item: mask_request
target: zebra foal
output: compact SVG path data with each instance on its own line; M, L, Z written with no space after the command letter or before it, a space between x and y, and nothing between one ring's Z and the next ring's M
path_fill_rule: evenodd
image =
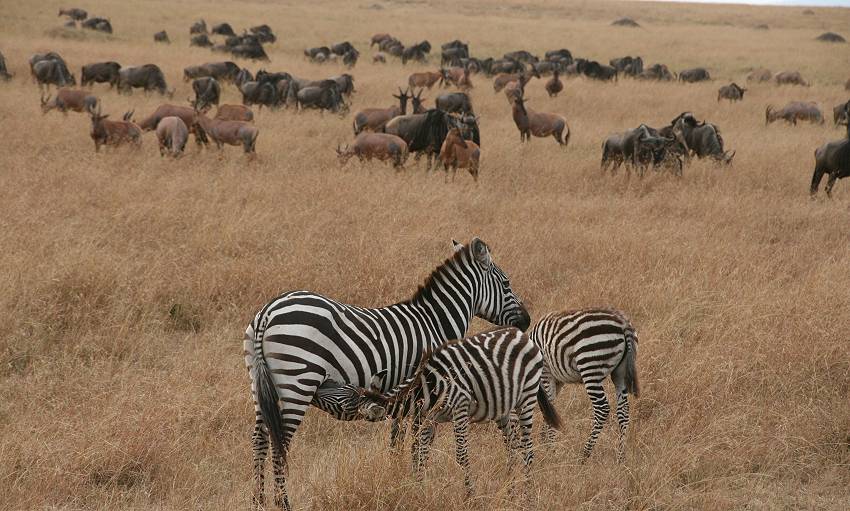
M373 377L372 388L364 393L364 398L370 398L386 409L388 415L397 418L412 417L413 451L413 471L420 478L436 431L435 423L452 421L455 436L457 462L464 470L464 481L468 497L473 494L473 484L469 473L468 438L469 422L495 421L502 432L509 452L513 446L512 412L517 414L520 434L519 445L524 452L523 460L526 476L533 459L533 448L531 434L534 409L539 406L548 425L560 430L560 419L542 387L543 358L541 352L521 330L509 327L479 334L440 346L423 359L414 375L395 388L383 394L378 391L382 386L380 375Z
M618 461L623 462L625 454L625 439L629 423L629 410L628 393L638 397L639 389L636 362L638 338L632 325L623 312L607 309L584 309L547 314L535 325L529 335L531 339L541 350L544 358L543 385L549 399L553 400L565 383L582 383L592 404L594 418L591 433L583 449L583 459L588 458L610 413L610 406L603 385L604 379L610 375L616 390L616 413L619 426ZM553 432L544 425L542 436L544 442L553 440Z

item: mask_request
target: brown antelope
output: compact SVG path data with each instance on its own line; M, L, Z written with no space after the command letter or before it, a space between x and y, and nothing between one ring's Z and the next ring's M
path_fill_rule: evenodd
M361 132L355 139L353 146L342 149L338 146L336 150L340 162L342 166L353 156L357 156L361 162L374 159L382 161L392 160L395 169L400 169L406 161L409 153L407 143L399 137L394 135L383 133Z
M447 68L442 68L441 71L445 77L445 84L458 85L464 76L465 68L457 66Z
M139 148L141 145L141 136L142 132L140 128L130 120L133 113L132 111L125 113L123 120L119 121L105 120L109 115L102 115L99 104L97 109L90 112L92 122L91 135L96 147L96 152L99 152L100 145L107 145L118 146L125 142L130 142Z
M156 129L156 133L159 144L160 155L163 156L167 153L176 158L182 155L188 138L188 129L185 123L178 117L170 116L162 119L159 123Z
M450 166L453 170L453 180L455 176L458 168L466 168L476 181L478 177L480 157L480 149L478 145L473 142L463 138L459 129L455 127L450 129L442 145L439 156L447 173Z
M765 112L765 125L769 124L778 120L782 119L791 124L796 125L798 121L807 121L813 123L824 124L824 118L822 113L815 102L790 102L782 108L777 110L771 105L767 106Z
M435 72L419 72L413 73L409 76L408 83L410 88L423 87L430 89L439 81L443 85L447 79L445 70L442 69Z
M468 91L474 87L471 81L470 76L470 70L468 65L464 70L463 74L460 79L456 84L459 89L463 91Z
M514 81L508 82L504 88L504 92L509 104L513 104L517 97L522 97L524 94L524 87L531 80L531 75L520 74L518 80Z
M550 97L555 97L564 89L563 82L559 78L559 72L556 68L553 73L553 77L545 83L545 88Z
M530 141L531 135L538 137L542 137L553 136L558 143L564 148L568 145L570 134L569 128L564 117L558 114L546 113L538 113L526 108L524 103L529 100L521 95L515 98L512 109L513 118L517 127L520 132L521 142Z
M399 100L399 105L395 105L388 108L370 108L364 109L356 113L354 117L353 126L354 134L357 135L363 131L371 131L375 132L382 131L387 122L393 118L400 115L406 115L407 111L407 102L412 97L409 90L402 91L399 86L399 95L392 96Z
M51 100L49 94L46 98L42 95L41 100L41 109L44 114L48 113L51 109L56 109L67 115L68 110L79 112L91 113L98 105L99 100L93 95L85 91L68 89L63 88L58 91L56 97Z
M194 114L193 123L195 129L203 131L209 139L213 141L220 150L223 144L236 146L242 145L245 153L251 154L255 153L256 140L259 133L259 129L250 123L242 121L227 121L212 119L208 118L203 111L195 110Z
M148 131L155 130L158 124L163 118L171 116L179 117L189 129L189 133L193 133L196 143L199 145L209 143L202 130L196 130L194 126L194 109L190 107L180 106L168 104L162 104L150 115L137 124L144 131Z
M252 111L249 107L242 105L237 105L225 104L219 106L214 119L219 120L253 122L254 115Z

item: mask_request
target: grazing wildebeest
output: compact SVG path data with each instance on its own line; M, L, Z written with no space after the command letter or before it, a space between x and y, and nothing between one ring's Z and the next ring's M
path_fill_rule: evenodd
M162 119L157 126L156 130L156 134L159 144L159 148L161 156L168 154L175 158L181 156L185 148L186 143L188 139L188 129L181 117L171 116Z
M9 73L6 65L5 58L0 51L0 79L7 81L11 79L13 75Z
M850 133L848 133L848 137L840 140L829 142L816 149L814 155L816 160L810 190L810 195L813 199L816 195L824 174L828 174L828 179L826 187L826 195L831 198L831 192L836 180L850 176Z
M547 61L552 61L564 63L568 64L572 63L573 59L572 53L566 48L562 48L560 49L547 51L544 56Z
M697 82L710 80L710 75L708 71L704 68L699 67L697 68L687 69L680 72L677 80L688 83L693 83Z
M420 62L426 62L428 53L430 53L431 49L430 43L426 40L407 47L402 52L402 63L405 64L409 60Z
M438 155L449 129L456 127L466 129L459 118L438 109L430 109L423 113L398 116L389 121L385 127L385 132L399 136L407 143L410 151L416 154L417 161L422 155L427 156L427 168L430 169L433 161Z
M163 43L170 44L170 40L166 31L162 29L162 31L155 33L153 37L154 41Z
M535 112L526 108L525 103L528 100L521 95L513 99L512 114L513 118L521 137L521 142L530 141L531 136L540 137L544 137L553 136L560 146L566 148L568 144L570 136L570 131L565 118L561 115L549 113Z
M253 105L266 106L272 108L276 108L281 104L283 99L280 95L275 84L271 82L250 81L244 83L239 87L242 94L242 104L248 106Z
M767 106L765 112L765 125L766 125L781 119L793 125L797 125L797 121L807 121L813 123L824 124L824 117L821 111L814 102L790 102L782 108L777 110L771 105Z
M476 182L478 177L480 165L480 147L472 141L464 139L459 128L450 128L440 149L439 158L442 163L447 173L450 166L453 171L452 179L454 179L458 168L463 168L467 169Z
M379 44L385 41L394 39L390 34L386 33L379 33L372 36L370 44L370 48L377 44Z
M86 20L81 23L81 27L84 28L102 32L111 34L114 31L109 20L104 18L97 17L93 17Z
M655 154L676 139L660 136L656 131L642 123L638 128L611 135L603 142L602 151L601 167L603 171L610 169L613 175L621 164L625 163L627 170L632 166L636 169L639 176L642 178L649 163L655 163Z
M517 60L509 59L499 59L491 62L489 66L485 70L486 74L490 75L505 74L517 74L523 72L525 72L526 68L525 64Z
M133 88L141 88L146 92L153 90L162 95L167 95L172 98L174 90L167 91L164 75L160 68L154 64L147 64L137 67L130 67L122 68L119 72L119 78L118 89L120 93L131 94Z
M222 105L219 105L214 119L219 120L230 120L237 121L252 122L254 117L253 113L250 108L243 105L235 105L226 104Z
M142 134L141 129L130 120L132 116L132 112L128 112L124 115L124 119L120 121L105 120L109 115L102 115L99 105L97 109L90 112L92 122L92 126L90 135L94 142L97 153L101 145L107 145L118 146L125 142L130 142L139 147L142 142L141 136Z
M798 71L784 71L776 74L774 78L778 85L792 85L809 86L809 83L806 82Z
M191 37L190 42L190 46L207 47L213 47L213 42L211 41L206 33L200 33L202 34L197 34Z
M49 95L45 98L41 96L41 110L45 114L54 108L65 114L69 111L92 113L95 110L99 102L97 98L86 91L67 89L59 89L55 98L51 100Z
M455 40L441 45L441 66L462 66L462 59L467 59L470 57L468 44L464 43L459 40Z
M445 82L447 77L444 69L440 69L439 71L433 72L419 72L413 73L409 76L408 81L409 87L413 88L418 87L424 87L430 89L439 81L442 86Z
M348 112L349 106L344 100L339 90L338 84L333 80L322 80L314 85L300 86L296 83L290 84L290 90L295 89L296 105L299 110L307 108L323 110L327 110L333 113L344 115Z
M249 31L253 34L257 36L261 43L272 43L276 42L276 37L269 26L266 23L261 25L255 26L250 28Z
M383 130L384 126L394 117L407 114L407 103L410 97L409 90L403 91L399 88L399 94L392 96L399 100L399 105L395 105L388 108L369 108L358 111L354 117L353 126L355 136L363 131L371 131L375 132Z
M520 50L516 51L510 52L504 54L503 57L504 59L517 61L522 62L528 64L535 63L539 61L538 57L525 50Z
M336 55L341 56L351 51L356 51L353 45L348 41L343 42L331 45L330 49L332 53Z
M735 101L739 101L743 99L744 93L747 89L745 89L733 82L733 83L721 87L718 92L717 100L718 102L722 99L727 99L731 102Z
M234 83L240 72L239 66L235 63L230 61L205 63L197 66L187 66L184 70L184 81L188 81L192 79L206 77L212 77L219 81L225 81Z
M657 63L647 68L637 76L638 79L664 81L674 81L675 76L666 65Z
M834 125L837 126L840 124L847 124L848 122L847 103L842 103L833 107L834 119Z
M167 117L179 117L184 123L188 127L189 133L193 134L196 142L199 146L202 144L207 144L208 140L202 130L196 130L193 125L194 119L194 109L190 107L166 104L162 104L151 114L138 123L139 128L144 131L148 131L155 130L161 120Z
M59 87L65 87L71 85L76 85L76 80L68 69L63 60L47 59L43 60L39 60L34 63L31 62L31 72L37 81L40 89L45 86L49 89L49 85L53 84Z
M86 86L95 83L109 83L110 88L114 87L119 84L121 66L118 62L111 61L84 65L81 69L81 85Z
M207 34L207 26L204 20L202 19L197 21L190 26L190 35L199 34Z
M221 93L221 86L215 78L208 76L196 79L192 82L192 87L195 94L195 98L193 105L200 109L204 109L214 105L218 105Z
M233 80L233 84L237 86L238 88L242 86L242 84L246 83L250 81L254 81L254 77L252 73L246 68L242 68L237 74Z
M247 36L248 37L253 37L253 40L247 40L250 41L230 47L231 53L236 57L246 58L251 60L270 61L270 60L262 45L256 37L252 36ZM241 36L245 38L246 36Z
M242 145L245 153L255 153L256 141L259 133L259 129L250 123L241 121L227 121L210 119L202 112L195 109L194 122L195 129L202 130L210 140L216 144L217 148L221 149L223 144L233 145L235 146Z
M305 57L314 62L326 62L329 58L332 52L329 47L325 46L316 47L305 49L304 52Z
M559 72L556 70L553 74L552 78L546 82L545 87L549 97L555 97L564 89L563 82L559 78Z
M608 63L620 73L624 74L626 76L630 76L635 77L639 75L643 72L643 61L641 57L636 57L626 56L626 57L611 59Z
M72 8L64 9L66 8L61 8L58 15L59 17L64 16L68 17L72 20L81 21L86 19L88 15L86 11L82 9L78 8Z
M709 157L720 163L731 164L736 151L728 152L724 151L724 142L719 130L716 125L703 121L702 123L698 122L691 112L684 112L675 118L671 123L672 131L679 133L689 152L693 152L698 158Z
M329 79L335 81L341 94L346 97L350 97L354 91L355 93L353 75L346 73L330 77Z
M221 23L213 26L211 32L212 34L216 34L226 36L237 36L230 24L225 22L226 23Z
M589 78L603 81L616 80L618 79L618 70L612 66L603 65L595 61L590 61L583 59L576 59L576 70Z
M400 169L407 160L409 152L407 143L398 136L384 133L362 132L356 136L354 143L351 147L347 146L343 149L338 147L336 151L341 165L345 164L352 156L357 156L360 161L369 161L374 158L380 161L391 161L396 169Z
M763 82L770 81L773 77L773 73L769 69L763 68L758 68L750 72L746 80L753 82Z
M468 95L463 92L455 92L451 93L445 93L438 96L435 101L435 107L449 113L453 113L474 114L471 101Z
M356 49L352 49L352 50L346 53L342 57L342 61L344 65L352 69L356 64L360 54Z

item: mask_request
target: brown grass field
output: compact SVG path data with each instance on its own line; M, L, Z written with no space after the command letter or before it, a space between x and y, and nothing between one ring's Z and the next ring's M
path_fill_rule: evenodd
M450 240L482 236L536 318L551 310L600 305L621 308L632 317L640 336L641 398L634 402L627 463L615 464L616 429L608 425L590 461L578 464L580 447L590 429L591 409L582 387L568 388L556 401L566 425L555 446L538 452L527 502L508 490L520 474L506 472L500 435L493 426L474 427L471 453L478 494L466 502L449 427L442 427L424 483L409 475L409 459L387 451L389 424L339 423L313 410L293 440L288 487L295 509L415 509L844 510L850 508L850 230L850 183L838 181L832 200L807 196L816 146L844 135L832 125L831 106L849 98L842 85L850 75L850 45L814 42L827 29L849 36L850 9L817 9L813 17L793 8L575 1L290 1L78 2L92 14L111 18L114 36L62 31L57 9L70 4L48 1L4 3L0 20L0 48L16 78L0 85L0 286L0 509L248 509L251 491L250 434L254 421L240 337L253 315L267 300L285 290L305 288L371 307L405 299L451 251ZM181 81L182 67L222 58L188 44L188 26L199 17L241 28L265 22L277 32L267 68L318 78L343 72L341 66L309 64L301 55L302 48L350 39L362 52L352 109L392 104L391 92L421 66L371 65L370 34L385 30L408 42L428 38L434 46L457 37L469 41L474 55L495 56L520 47L538 53L561 47L602 61L629 54L679 69L705 64L715 79L702 85L566 80L564 94L550 101L538 80L528 86L531 108L565 114L573 134L567 151L545 138L521 146L507 103L484 76L474 76L473 102L481 116L483 167L478 184L461 171L453 183L410 162L400 174L379 163L338 165L333 148L351 140L351 117L264 110L257 115L259 157L249 163L239 148L198 152L192 141L181 160L161 159L151 132L140 150L121 148L94 154L87 115L40 114L37 86L29 80L28 57L38 51L59 50L78 77L82 63L115 59L123 65L159 63L181 104L191 88ZM697 161L678 178L650 172L643 180L599 173L600 145L605 135L644 123L660 127L685 109L718 124L736 157L730 169ZM801 71L812 88L753 85L741 104L716 103L716 88L760 66ZM829 119L825 125L764 125L764 107L792 100L818 100ZM120 96L99 84L94 89L113 118L134 107L139 119L163 100L155 95ZM619 16L633 16L644 28L610 27ZM154 45L152 33L167 29L174 44ZM239 103L237 90L224 86L224 102Z

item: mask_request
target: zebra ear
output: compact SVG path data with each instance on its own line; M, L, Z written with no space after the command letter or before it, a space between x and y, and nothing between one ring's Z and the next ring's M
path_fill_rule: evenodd
M384 381L387 375L387 370L382 370L372 376L369 387L369 390L375 392L381 392L383 388Z
M453 248L455 252L459 252L459 251L463 250L464 246L460 243L453 239L452 240Z
M485 242L476 237L471 241L470 246L474 257L478 263L482 265L485 269L489 269L492 263L490 251Z

